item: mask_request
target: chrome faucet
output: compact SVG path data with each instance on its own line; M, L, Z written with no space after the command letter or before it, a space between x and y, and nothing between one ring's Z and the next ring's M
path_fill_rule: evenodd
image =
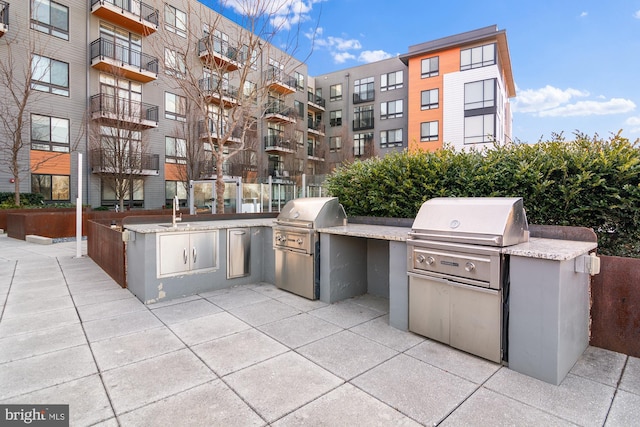
M181 212L179 217L176 217L176 212L180 210L179 204L179 200L177 195L175 195L173 199L172 220L172 225L174 228L178 225L175 223L182 221L182 215Z

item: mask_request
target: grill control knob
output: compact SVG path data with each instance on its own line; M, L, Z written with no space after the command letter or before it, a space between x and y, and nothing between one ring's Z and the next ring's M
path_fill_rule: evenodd
M465 265L465 271L470 272L474 271L476 268L475 264L471 262L467 262Z
M422 255L421 254L417 256L416 259L418 263L424 263L426 258Z
M427 265L432 265L436 262L435 261L434 257L430 256L426 258L426 261Z
M303 243L303 239L301 238L299 238L295 241L300 245L304 244Z

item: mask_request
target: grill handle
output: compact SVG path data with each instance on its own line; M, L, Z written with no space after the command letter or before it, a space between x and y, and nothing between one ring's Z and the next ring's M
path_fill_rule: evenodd
M460 242L461 241L474 242L479 244L483 243L485 244L500 245L502 242L502 236L486 237L477 237L464 235L454 234L437 234L420 232L416 232L410 231L408 236L414 237L420 239L426 239L443 240Z

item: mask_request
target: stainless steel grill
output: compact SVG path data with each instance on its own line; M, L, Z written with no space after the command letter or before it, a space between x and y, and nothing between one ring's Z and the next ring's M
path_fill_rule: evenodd
M346 225L346 213L336 197L320 197L318 198L300 198L289 201L283 208L276 219L276 224L273 228L273 244L275 251L275 286L284 289L310 299L319 299L319 288L320 244L317 229L327 227Z
M407 242L409 286L409 330L496 362L506 360L506 318L508 311L508 259L502 252L502 248L527 241L529 237L527 221L522 198L435 198L424 203L416 216Z

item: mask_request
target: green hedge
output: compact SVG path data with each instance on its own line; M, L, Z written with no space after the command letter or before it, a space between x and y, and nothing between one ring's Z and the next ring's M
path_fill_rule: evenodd
M435 152L398 153L343 165L327 178L329 193L339 198L349 216L372 216L413 218L424 201L434 197L490 197L523 197L529 223L534 224L586 226L598 233L600 253L610 255L640 257L640 153L637 142L633 143L617 134L607 139L576 134L574 141L564 141L561 136L551 141L534 144L510 144L479 152L457 152L449 147Z
M44 198L41 194L33 193L21 193L20 195L21 207L39 207L43 205ZM16 193L10 192L0 192L0 206L7 208L15 208L14 199Z

